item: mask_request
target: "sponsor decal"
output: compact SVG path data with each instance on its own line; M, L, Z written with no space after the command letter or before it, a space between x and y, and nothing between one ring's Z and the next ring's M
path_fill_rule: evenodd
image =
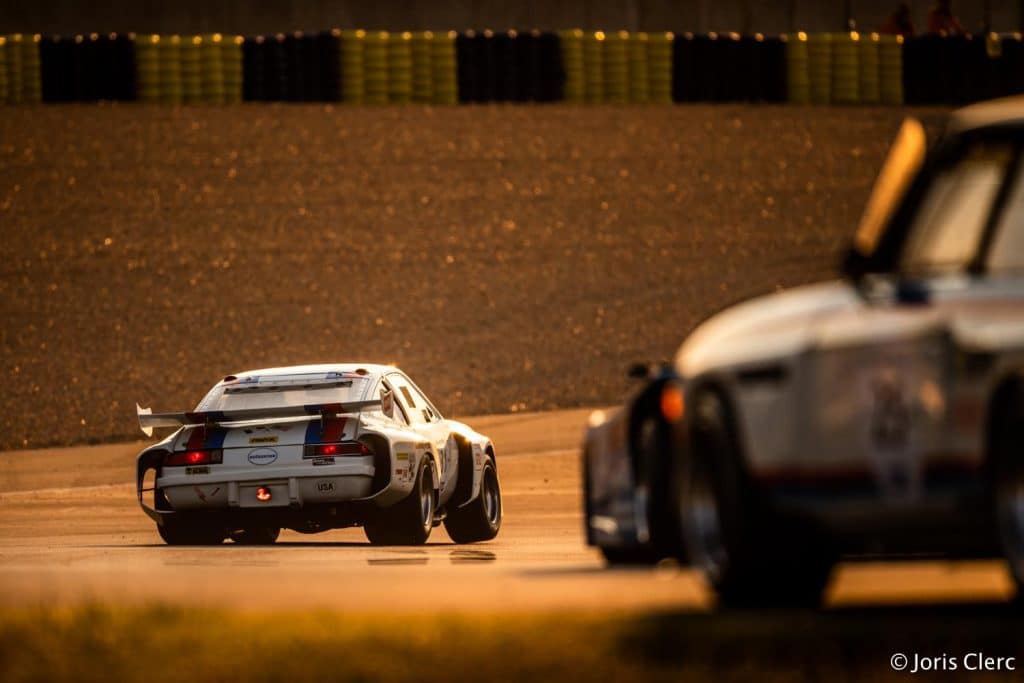
M401 461L405 460L406 461L410 459L409 457L409 453L407 452L398 452L396 456L396 460Z
M335 457L316 457L312 459L312 463L314 466L323 465L331 465L335 464Z
M257 437L252 437L248 440L250 445L261 444L276 444L279 440L279 436L261 436Z
M319 481L316 486L318 492L330 493L334 493L336 489L334 481Z
M267 465L275 462L278 456L277 451L271 448L259 448L251 451L248 455L248 460L251 464L258 465Z
M210 468L207 466L193 466L187 467L185 471L186 475L201 475L210 473Z

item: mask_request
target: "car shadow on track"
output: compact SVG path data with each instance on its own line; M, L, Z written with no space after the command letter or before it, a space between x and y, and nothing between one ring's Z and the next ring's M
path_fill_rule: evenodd
M869 677L873 679L906 676L914 671L976 673L983 660L975 656L1014 658L1010 670L1004 660L1000 674L1024 671L1024 612L1017 603L979 602L964 604L928 604L845 607L822 609L721 609L717 611L667 611L636 616L625 623L617 642L620 656L638 658L651 665L675 668L706 668L722 675L754 675L762 681L771 677L827 679L834 676L843 679ZM922 664L921 657L933 658Z

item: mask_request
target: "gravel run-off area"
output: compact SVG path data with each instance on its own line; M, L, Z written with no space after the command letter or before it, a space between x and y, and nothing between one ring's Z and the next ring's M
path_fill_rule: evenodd
M0 450L136 438L135 401L159 411L191 409L209 386L226 373L260 367L334 360L393 361L408 371L446 414L470 415L616 403L630 391L625 369L634 360L670 358L685 335L706 316L739 299L834 276L837 259L856 224L875 175L906 109L749 106L608 107L518 106L358 108L324 105L247 105L231 107L162 107L131 104L0 108L0 369L2 373ZM944 111L919 111L933 134L940 129Z

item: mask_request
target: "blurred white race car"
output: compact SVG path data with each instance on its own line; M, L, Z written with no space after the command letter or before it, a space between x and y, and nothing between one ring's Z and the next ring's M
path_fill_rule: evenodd
M905 122L872 194L842 272L846 279L793 289L742 303L709 318L684 341L672 364L654 369L643 387L622 410L593 416L584 443L586 534L611 561L640 562L674 554L700 568L723 601L736 603L817 601L837 557L891 556L1006 557L1018 585L1024 584L1024 148L1024 97L971 106L954 114L942 139L929 151L920 122Z
M463 424L443 417L415 384L396 367L364 364L333 364L274 368L229 375L215 385L192 412L155 414L138 408L140 427L150 436L154 427L178 427L175 432L137 456L137 487L140 506L156 522L159 533L168 544L218 544L228 537L239 543L274 543L282 527L308 533L361 524L372 544L422 544L442 520L452 540L462 543L490 540L498 534L503 512L492 441Z

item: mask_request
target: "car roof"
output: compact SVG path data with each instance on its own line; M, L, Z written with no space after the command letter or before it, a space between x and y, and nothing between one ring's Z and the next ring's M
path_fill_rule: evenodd
M953 133L963 133L977 129L995 127L1024 128L1024 94L977 103L954 111L951 115L949 123L949 131Z
M361 370L370 376L377 376L398 370L396 366L390 365L367 363L328 363L319 364L288 366L275 367L249 370L243 372L233 373L234 377L241 378L253 376L266 376L300 374L314 374L334 372L343 373L353 373Z

